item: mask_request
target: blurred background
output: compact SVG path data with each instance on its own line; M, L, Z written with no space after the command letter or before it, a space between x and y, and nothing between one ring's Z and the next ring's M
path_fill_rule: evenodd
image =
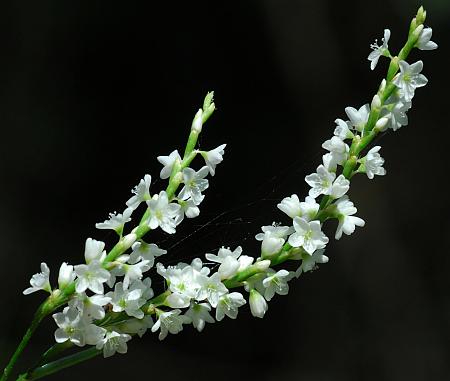
M0 267L0 368L5 364L45 294L22 295L31 275L38 271L41 260L49 264L55 282L60 262L81 263L85 238L92 237L113 243L114 236L93 226L115 210L122 211L132 188L146 172L154 175L153 193L166 185L158 179L160 166L155 157L184 147L191 121L208 90L215 90L217 111L204 128L199 146L207 150L227 142L225 160L210 183L200 217L183 223L175 236L157 235L150 239L169 250L165 264L187 261L223 246L243 245L245 254L258 253L259 245L253 238L263 224L288 221L275 207L282 198L296 192L302 198L308 189L303 179L321 162L321 143L332 135L335 118L345 118L344 108L369 103L388 65L383 59L373 73L369 68L369 46L388 26L391 30L390 52L396 52L404 43L409 23L421 3L409 0L381 0L374 2L319 0L302 1L282 0L167 2L110 2L89 0L73 2L49 1L3 1L0 5L0 230L1 234ZM450 289L448 239L450 231L448 197L449 158L448 91L450 4L447 0L423 1L439 50L431 52L414 51L409 60L423 59L429 85L417 91L408 127L379 139L389 175L370 181L362 175L354 179L350 194L367 226L328 245L330 263L292 283L288 297L275 297L264 320L251 317L248 307L242 308L236 321L229 319L207 327L200 335L190 327L160 343L154 333L130 342L129 354L104 360L96 359L48 378L54 380L145 378L221 380L254 378L260 380L444 380L450 379ZM25 367L53 342L54 322L50 318L40 327L20 365ZM332 235L336 225L329 224L326 231Z

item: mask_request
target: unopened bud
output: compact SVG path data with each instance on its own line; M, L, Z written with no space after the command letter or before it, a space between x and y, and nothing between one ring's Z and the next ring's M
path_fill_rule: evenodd
M389 120L387 117L383 117L379 119L375 125L375 128L380 131L384 131L386 128L387 124Z
M197 131L195 132L200 133L202 129L202 125L203 123L202 118L203 110L201 109L199 109L195 116L193 120L191 130L193 131Z
M132 233L131 233L127 235L123 238L123 247L127 249L131 247L136 240L137 238L136 234Z
M381 100L378 94L376 94L373 98L372 100L371 107L372 110L376 109L376 110L380 109L381 105Z
M416 17L416 21L417 25L423 24L425 22L426 18L426 12L423 7L422 5L418 10Z
M267 270L269 267L271 263L271 261L269 260L260 260L262 261L257 261L254 265L258 270L263 271Z
M268 308L267 302L264 298L257 290L253 289L251 290L250 291L249 302L252 315L259 318L263 318Z
M379 89L379 93L381 94L385 91L386 85L386 79L383 79L380 85Z
M424 27L423 23L422 25L421 23L420 25L416 27L413 33L413 37L416 39L418 39L420 37L420 33L421 34Z

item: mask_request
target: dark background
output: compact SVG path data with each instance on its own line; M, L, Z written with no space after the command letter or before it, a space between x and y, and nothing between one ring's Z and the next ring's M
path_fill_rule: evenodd
M420 2L400 0L370 2L272 0L193 2L104 2L92 1L3 1L0 6L0 227L1 237L0 366L4 365L44 294L21 295L42 260L48 262L55 280L60 262L81 263L86 236L113 242L113 235L93 228L113 210L122 210L132 188L147 172L157 179L160 168L155 156L183 148L193 116L207 90L215 90L218 110L205 127L199 144L206 150L227 142L225 160L212 180L199 219L184 222L175 236L158 236L153 239L170 251L164 263L188 260L219 247L243 245L246 254L257 253L259 245L253 238L261 226L276 221L287 221L275 206L280 199L293 193L305 196L308 188L302 179L321 162L321 143L333 133L335 117L345 118L344 108L369 103L388 64L382 59L374 72L369 71L369 45L388 27L392 30L391 51L396 52L404 42L410 20ZM388 176L370 181L362 175L354 180L350 194L367 226L327 246L330 263L292 283L287 297L275 297L264 320L252 318L247 307L242 309L237 320L208 325L200 335L190 327L160 343L154 333L132 341L127 355L104 360L97 359L49 378L71 380L98 378L217 380L253 378L259 380L446 380L450 378L450 291L448 241L448 150L449 26L450 4L447 0L424 1L439 50L432 52L415 51L408 61L423 59L430 85L417 91L408 127L381 138ZM25 366L53 341L54 323L49 319L38 331L21 364ZM152 186L153 193L165 185L160 180Z

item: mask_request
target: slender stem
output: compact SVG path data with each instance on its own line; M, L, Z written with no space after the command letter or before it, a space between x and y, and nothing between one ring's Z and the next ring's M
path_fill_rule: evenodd
M43 308L44 302L36 312L32 321L30 325L22 339L11 358L4 370L0 381L6 381L9 377L17 361L21 355L31 338L34 332L42 320L46 315Z
M34 370L28 374L21 375L19 379L25 381L29 381L36 380L55 373L61 370L75 365L95 357L102 353L102 351L95 348L94 346L90 348L71 355L62 358L39 367Z

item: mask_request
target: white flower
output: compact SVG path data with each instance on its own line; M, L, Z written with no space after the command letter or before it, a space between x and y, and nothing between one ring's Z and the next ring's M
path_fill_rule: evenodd
M336 125L337 125L334 131L334 135L338 137L343 140L349 139L353 139L354 135L350 130L349 127L349 122L343 121L343 120L339 118L335 120Z
M144 303L149 300L154 296L154 293L151 287L151 282L152 284L151 278L148 277L142 280L136 280L132 282L129 288L130 292L134 290L140 290L141 292L141 297Z
M384 163L384 159L380 155L378 152L381 148L380 146L376 146L369 150L365 158L364 163L366 173L369 179L373 179L375 175L381 175L381 176L386 174L386 170L382 167Z
M183 169L183 181L185 185L179 193L178 197L183 200L192 199L195 205L199 205L203 199L201 192L207 189L209 185L208 180L204 179L207 175L209 171L208 167L204 166L197 172L191 168L187 168Z
M143 273L147 271L151 268L148 260L143 260L134 264L120 264L116 270L116 275L120 275L120 276L124 275L123 285L124 289L127 289L131 281L133 281L142 279Z
M85 243L85 250L84 254L86 263L88 264L92 261L95 260L102 261L106 255L106 252L104 252L105 243L88 237Z
M88 296L83 292L81 293L76 293L73 298L69 302L69 306L77 309L84 314L82 315L93 319L104 319L105 313L104 306L111 302L111 298L103 295L98 295Z
M74 272L73 266L69 265L65 262L63 262L60 267L58 278L58 284L60 289L64 288L75 280L76 275Z
M300 202L301 216L304 220L309 221L315 217L319 210L320 206L316 201L314 197L308 196L307 195L304 202Z
M421 50L433 50L437 48L438 46L435 42L431 41L432 33L432 28L427 27L423 29L415 46L416 47Z
M349 149L348 145L344 143L342 139L337 136L333 136L330 140L325 141L322 145L323 148L329 151L331 156L331 160L328 164L328 169L335 171L337 165L341 165L347 160L348 156Z
M126 203L126 205L134 210L140 205L140 203L148 200L151 198L149 189L151 184L151 176L148 174L146 174L143 179L140 180L139 184L134 187L132 191L133 195Z
M196 297L198 292L201 287L197 280L197 274L193 267L188 265L182 268L176 267L169 267L166 269L161 263L157 263L157 272L167 280L169 284L169 289L173 293L167 297L165 303L172 308L184 308L190 306L190 300Z
M155 333L160 328L159 340L163 340L167 335L168 333L175 334L181 332L183 328L183 324L188 324L192 321L188 316L184 315L180 315L181 311L182 310L177 309L165 312L158 311L158 320L153 326L151 330Z
M249 300L250 308L252 315L259 318L263 318L265 314L268 309L268 306L266 301L262 295L255 289L251 289L250 292Z
M112 309L115 312L120 312L125 311L127 315L135 317L139 319L143 318L144 314L142 310L140 309L145 302L141 297L143 292L139 289L133 289L128 290L124 288L123 282L119 282L115 284L114 292L109 292L105 295L111 299Z
M389 125L388 127L395 131L402 127L408 125L408 118L406 113L411 107L412 102L408 102L403 99L400 100L396 97L390 97L387 102L385 109L387 113L385 116L389 119Z
M216 310L216 320L221 321L224 317L226 315L233 319L236 319L238 312L238 308L246 303L246 301L240 293L236 292L232 292L232 293L224 295L220 298Z
M63 311L64 312L53 314L54 319L59 328L55 332L55 339L57 343L61 343L65 342L69 340L73 343L78 346L85 346L85 340L82 322L81 317L81 313L77 309L69 307L65 307Z
M76 292L80 293L86 291L84 290L89 289L97 294L103 294L104 290L103 283L107 282L111 275L107 270L102 267L101 263L97 260L93 260L87 265L83 264L75 266L74 268L78 278L76 281Z
M390 38L391 33L389 29L385 29L384 32L384 37L382 38L382 42L383 42L382 46L378 46L377 40L375 40L375 43L370 46L373 51L369 54L368 58L371 62L371 70L374 70L377 64L380 57L383 56L389 56L388 46L388 42Z
M282 248L285 242L285 239L274 236L273 237L272 233L269 231L264 234L264 238L261 245L261 249L262 257L266 258L271 256L279 252Z
M24 296L40 290L43 290L51 293L51 287L49 281L50 271L46 263L42 262L40 266L41 268L41 273L34 274L30 280L31 287L28 288L23 291Z
M131 336L127 334L122 334L115 331L108 331L104 339L97 344L96 347L99 350L103 349L103 355L105 358L109 357L113 355L117 352L123 354L127 353L127 341L131 340Z
M110 229L115 231L119 234L121 234L123 230L124 225L132 219L130 217L133 212L133 208L128 207L130 208L126 208L122 215L115 212L109 214L109 219L104 221L103 223L96 223L96 229Z
M239 272L244 270L248 268L253 263L254 259L255 258L245 255L241 255L238 259L238 261L240 265L238 271Z
M305 177L305 181L312 187L309 192L309 196L316 198L321 194L328 195L334 198L338 198L345 194L348 191L350 182L341 174L335 180L336 174L327 170L322 164L317 168L317 172L309 175Z
M420 74L423 68L423 61L418 61L415 63L410 65L405 61L400 61L399 64L400 72L394 78L392 82L400 89L401 93L404 97L407 102L411 101L414 95L415 89L426 85L428 81L426 77L422 74Z
M311 255L315 250L320 249L325 247L329 240L327 236L321 231L321 227L320 222L316 220L314 221L308 222L302 218L296 216L293 222L294 224L295 232L289 238L289 244L294 247L303 247L306 252Z
M228 289L226 287L221 281L221 274L217 272L210 277L202 276L198 276L197 279L201 287L198 291L196 298L199 301L207 299L210 305L215 308L217 305L220 297L228 293ZM241 258L247 256L242 256Z
M200 153L203 157L211 175L214 176L215 174L215 169L217 165L218 164L223 161L224 150L227 144L223 144L218 147L210 151L200 151Z
M206 259L213 262L220 263L220 265L217 272L221 275L221 279L225 279L230 278L236 274L240 266L238 259L242 252L242 249L239 245L233 252L228 248L223 247L218 251L218 255L208 253L205 255Z
M357 209L347 196L345 196L335 202L337 210L339 223L335 236L337 240L341 238L343 232L348 235L352 234L355 230L355 226L363 227L365 225L365 221L358 217L353 216L357 211Z
M314 269L315 268L317 263L321 264L326 263L328 262L329 258L322 254L326 251L324 249L320 249L316 251L311 255L308 254L302 255L302 260L301 264L295 273L295 276L298 278L301 274L301 273L310 271Z
M352 107L346 107L345 110L346 113L349 118L351 123L356 129L357 130L361 132L366 124L367 123L370 111L370 108L368 104L366 104L362 106L357 110Z
M300 203L298 196L294 193L293 195L289 197L285 197L277 206L280 210L287 214L290 218L294 218L296 216L301 216L301 212Z
M278 272L274 272L265 278L262 282L265 288L264 297L267 301L270 301L276 293L280 295L287 295L289 290L289 286L287 282L291 279L290 273L286 270L279 270Z
M172 151L169 156L158 156L157 159L163 166L162 171L161 169L160 175L161 179L166 179L170 177L174 163L178 160L179 161L181 161L181 158L177 150Z
M175 225L176 227L175 218L177 217L180 207L178 204L173 203L169 203L168 197L166 191L161 191L158 195L154 195L151 200L148 200L147 202L150 214L148 221L148 224L151 229L155 229L159 226L164 232L171 234L175 233Z
M185 215L188 218L193 218L197 217L200 213L200 209L198 207L194 202L192 199L190 199L185 201L181 200L178 200L178 203L181 207L175 220L177 226L179 224L183 221ZM203 200L204 198L203 194L199 200L198 200L200 204Z
M214 323L215 321L213 317L211 316L209 312L212 309L208 303L191 303L189 310L185 314L185 316L189 317L192 321L193 326L200 332L203 330L206 323Z
M149 261L147 264L150 269L154 265L155 257L158 257L167 253L167 251L158 247L157 245L153 243L149 244L141 240L142 241L136 242L132 245L132 252L130 255L128 262L134 264L141 260Z

